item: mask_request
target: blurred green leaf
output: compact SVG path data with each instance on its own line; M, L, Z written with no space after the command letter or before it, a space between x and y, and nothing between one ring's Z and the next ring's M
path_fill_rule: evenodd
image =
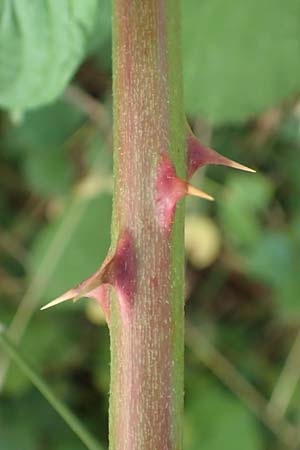
M63 442L58 442L55 447L55 450L83 450L82 446L83 445L79 443Z
M59 100L51 105L26 113L21 123L17 126L12 126L7 129L3 137L3 145L5 153L9 159L18 160L26 182L29 187L40 195L46 196L65 193L70 186L73 178L73 168L71 162L66 154L66 149L62 147L78 128L83 120L83 114L66 102Z
M49 323L49 318L38 310L36 320L32 321L31 325L22 340L22 352L26 355L30 355L30 360L38 371L42 371L43 367L47 367L51 372L61 367L62 369L70 364L80 361L80 350L72 329L72 324L62 316L55 319L55 323ZM31 386L31 382L27 375L13 364L10 369L9 375L5 384L5 392L19 396L27 390Z
M249 275L259 280L264 282L274 289L274 294L279 306L280 310L285 314L300 312L299 294L300 290L300 280L299 276L300 258L300 245L295 236L288 232L274 232L270 231L264 235L256 246L252 248L247 257L246 262Z
M260 237L262 228L259 215L267 206L272 194L272 185L268 179L259 174L251 175L237 173L233 173L229 176L224 197L218 204L218 211L223 230L232 243L246 248L255 244Z
M214 123L244 120L274 105L293 92L298 91L300 86L298 74L300 69L299 57L300 49L300 4L298 0L286 0L283 4L282 0L253 0L249 2L237 0L185 0L183 7L183 49L186 105L188 113L192 115L202 115Z
M112 24L111 16L112 18L112 6L110 0L101 0L101 13L97 15L94 30L89 43L89 53L92 53L94 58L98 60L102 68L111 70L111 64L112 60L111 56Z
M65 142L78 128L84 120L84 116L79 110L63 100L59 100L50 105L39 108L33 111L27 112L19 125L15 126L11 126L5 130L3 137L3 143L6 155L22 156L23 152L34 151L42 151L47 149L51 149L62 146Z
M84 450L86 447L74 434L41 395L42 394L33 389L25 395L16 399L9 399L5 398L1 399L0 408L0 448L4 450L39 450L43 449L52 450Z
M35 413L33 417L29 412L29 409L23 404L19 402L12 402L2 399L0 407L0 448L10 450L38 450L40 435L38 431L38 425L34 418L38 416Z
M100 392L105 393L109 392L110 380L110 351L109 334L107 328L101 328L101 335L98 331L99 338L97 342L97 346L98 350L95 356L94 360L95 364L94 368L93 373L94 382L97 388Z
M38 192L39 195L60 194L66 192L70 186L73 178L73 171L71 165L62 149L54 149L43 152L36 152L25 159L24 166L24 173L26 181L33 191Z
M299 119L295 120L295 117L291 116L286 120L284 121L280 130L279 131L279 138L273 147L272 157L268 162L272 171L272 175L283 207L288 210L288 214L293 214L299 211L300 203L299 199L300 195L299 170L300 162L300 123Z
M94 27L95 19L100 8L97 0L87 0L83 2L75 0L49 0L45 1L35 0L2 0L0 7L0 105L10 109L26 109L36 107L52 101L61 93L85 55L89 39Z
M185 422L185 442L184 449L189 450L223 450L258 450L262 448L256 424L254 419L241 403L213 382L198 376L194 373L192 379L189 379L187 384Z
M299 146L300 140L300 118L298 117L299 113L295 114L296 113L292 114L289 114L284 120L279 131L281 139L289 144L298 144Z

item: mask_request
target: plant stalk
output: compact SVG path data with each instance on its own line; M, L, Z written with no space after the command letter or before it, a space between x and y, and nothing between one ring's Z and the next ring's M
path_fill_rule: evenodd
M113 0L113 90L114 112L114 201L112 227L113 247L122 232L127 229L132 237L136 260L136 282L131 301L129 320L124 320L114 294L112 300L110 325L111 343L110 433L110 450L182 450L183 392L184 312L184 251L183 247L184 213L182 200L178 206L170 234L166 236L157 222L155 200L157 170L162 152L167 154L173 162L178 176L185 177L186 165L182 84L182 70L180 52L180 23L179 0Z

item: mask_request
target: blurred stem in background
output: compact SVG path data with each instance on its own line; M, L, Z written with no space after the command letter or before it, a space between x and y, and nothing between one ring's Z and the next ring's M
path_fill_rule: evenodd
M273 390L271 398L267 407L271 410L275 410L278 417L282 417L285 415L293 395L299 382L300 376L300 330L296 336L295 340L289 353L283 368L276 384Z
M103 450L103 448L95 439L85 427L81 421L77 419L75 415L69 410L67 406L58 399L49 387L36 371L33 370L4 331L4 327L0 324L0 346L19 368L23 371L33 384L40 392L48 402L78 437L85 445L88 450Z
M254 386L249 383L235 368L209 341L195 326L188 322L186 328L186 344L200 361L206 366L254 413L260 421L266 425L288 449L297 449L300 441L300 430L285 420L278 413L276 405L270 404L267 401Z

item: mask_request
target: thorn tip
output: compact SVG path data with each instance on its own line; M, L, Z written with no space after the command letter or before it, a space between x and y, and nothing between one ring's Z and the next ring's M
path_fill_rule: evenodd
M198 198L203 198L210 201L214 201L214 197L213 197L210 195L201 190L196 188L193 186L189 184L187 184L187 194L193 196L200 197Z
M256 173L256 170L253 169L239 163L228 159L228 166L229 166L236 169L252 173Z
M77 301L78 296L77 291L74 290L76 289L70 289L70 290L66 292L60 296L53 300L48 303L40 308L40 310L44 310L57 305L64 302L69 300L76 299Z

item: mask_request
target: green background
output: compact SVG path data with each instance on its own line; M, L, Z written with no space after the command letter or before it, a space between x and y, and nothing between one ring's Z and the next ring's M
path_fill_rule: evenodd
M298 0L185 0L182 4L183 57L186 113L196 134L224 155L257 169L257 174L241 173L225 167L211 167L195 175L193 183L216 197L214 205L193 199L187 202L187 233L186 310L187 320L185 450L276 450L298 448L292 433L300 427L300 356L300 129L300 4ZM10 329L23 354L91 431L106 445L109 380L109 345L108 332L98 307L89 300L64 305L42 313L38 308L96 270L103 260L109 247L112 188L111 104L111 6L109 0L31 0L1 0L0 12L0 322ZM84 446L44 400L21 371L11 364L5 378L6 356L0 352L0 450L83 450Z

